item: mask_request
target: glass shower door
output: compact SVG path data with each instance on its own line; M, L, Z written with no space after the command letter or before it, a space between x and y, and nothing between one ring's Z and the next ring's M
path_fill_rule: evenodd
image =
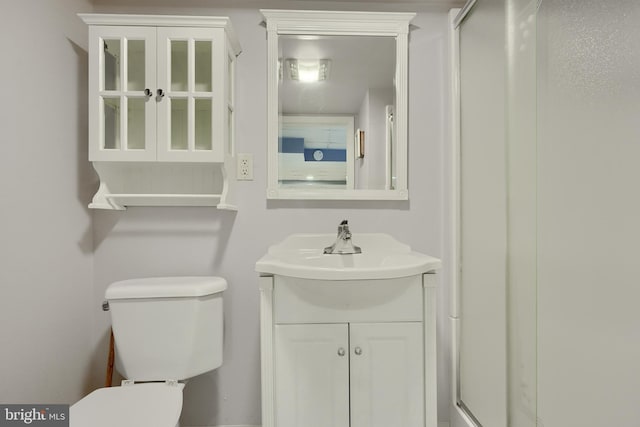
M531 427L536 425L537 397L537 311L537 249L536 26L537 0L506 0L498 1L470 2L454 34L458 40L459 104L459 189L458 262L457 299L452 315L456 336L456 410L452 416L452 426Z
M458 404L483 427L507 427L507 365L506 334L507 322L506 305L507 201L505 191L506 186L505 85L506 58L504 53L505 35L504 27L505 17L502 2L476 2L459 27L460 65L460 257L461 266L459 301L459 352L458 363L459 375Z

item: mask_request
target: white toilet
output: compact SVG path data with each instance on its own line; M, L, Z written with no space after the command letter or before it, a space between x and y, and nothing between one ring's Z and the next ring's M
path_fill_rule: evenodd
M104 293L111 312L113 333L115 339L116 369L127 379L122 386L98 389L70 407L70 427L177 427L182 407L182 392L184 384L179 382L217 368L222 364L223 350L223 308L222 293L227 287L226 281L219 277L166 277L128 280L112 283Z

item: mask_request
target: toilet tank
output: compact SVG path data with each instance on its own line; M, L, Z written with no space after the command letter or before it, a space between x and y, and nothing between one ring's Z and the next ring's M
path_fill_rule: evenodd
M115 341L116 369L127 379L139 381L184 380L217 368L222 364L223 352L223 306L222 293L227 287L226 279L218 277L163 277L126 280L113 283L107 288L105 296L109 304Z

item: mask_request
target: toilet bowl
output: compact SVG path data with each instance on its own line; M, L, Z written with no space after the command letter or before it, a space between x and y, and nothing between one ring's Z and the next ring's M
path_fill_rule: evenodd
M177 427L182 407L184 380L218 368L222 363L223 321L222 293L227 287L226 281L219 277L165 277L128 280L113 283L107 289L105 296L111 313L116 355L116 369L127 379L122 386L97 389L70 407L70 427Z
M143 383L132 385L124 385L120 387L102 388L91 393L70 408L70 427L173 427L177 427L182 407L182 390L185 384L179 383L171 385L164 383Z

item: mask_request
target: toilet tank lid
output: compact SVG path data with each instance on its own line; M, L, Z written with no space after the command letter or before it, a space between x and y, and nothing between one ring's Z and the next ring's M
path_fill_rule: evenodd
M127 299L156 298L187 297L198 297L210 295L222 292L227 288L227 283L224 278L211 276L190 276L186 277L163 277L132 279L115 282L109 285L105 293L106 300Z

